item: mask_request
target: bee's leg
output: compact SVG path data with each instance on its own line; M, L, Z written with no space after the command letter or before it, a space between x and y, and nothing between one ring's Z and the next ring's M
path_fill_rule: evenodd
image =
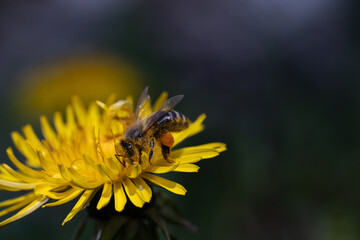
M171 149L169 147L162 144L161 145L162 150L162 154L164 158L164 159L170 163L171 163L175 162L169 158L171 157L169 157Z
M125 163L120 159L121 155L117 154L115 154L115 156L124 167L125 167Z
M165 160L169 162L169 163L173 163L174 161L170 159L169 154L170 156L171 149L174 143L174 139L171 133L167 132L169 133L166 133L162 136L160 141L161 141L162 154Z
M115 154L115 156L124 167L126 167L125 162L124 160L124 162L120 160L119 156L120 157L122 156L118 154ZM130 158L126 158L129 159L130 162L133 166L134 161Z
M151 160L153 157L154 149L153 151L154 147L154 138L152 138L150 142L150 147L151 147L149 155L149 162L151 165Z

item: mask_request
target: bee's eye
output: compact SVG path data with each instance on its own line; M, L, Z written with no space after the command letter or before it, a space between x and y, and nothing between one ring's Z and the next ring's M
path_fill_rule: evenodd
M142 136L142 135L140 131L136 131L135 134L134 134L136 138L141 138Z

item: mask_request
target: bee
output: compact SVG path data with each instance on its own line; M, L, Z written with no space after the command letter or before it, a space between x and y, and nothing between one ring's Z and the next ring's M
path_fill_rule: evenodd
M179 132L189 127L190 122L188 118L182 114L172 109L183 99L184 95L178 95L168 99L161 107L159 110L151 114L147 117L140 117L142 109L146 103L150 98L148 94L148 87L146 87L140 97L134 113L134 119L130 125L123 134L123 138L115 145L116 157L124 165L120 159L122 157L129 160L132 164L137 161L141 164L141 158L143 150L148 154L150 164L153 157L156 144L160 146L164 159L170 163L174 162L170 158L171 149L174 143L174 139L171 132Z

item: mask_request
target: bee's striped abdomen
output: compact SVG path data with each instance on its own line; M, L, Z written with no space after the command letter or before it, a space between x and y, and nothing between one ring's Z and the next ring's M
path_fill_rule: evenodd
M172 110L167 113L155 123L156 127L158 130L155 135L161 135L165 133L166 132L178 132L188 128L190 120L184 115L174 110Z

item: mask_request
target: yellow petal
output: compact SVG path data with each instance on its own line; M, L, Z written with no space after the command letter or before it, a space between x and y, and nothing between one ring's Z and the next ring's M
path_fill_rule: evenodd
M70 181L68 181L63 178L62 177L60 173L58 171L58 173L52 176L44 176L44 180L49 183L59 185L64 185L68 183Z
M98 100L96 100L96 104L101 108L104 110L108 110L108 108L106 104Z
M95 189L100 187L103 183L104 182L99 182L89 181L89 179L85 178L78 173L74 168L71 167L66 169L69 170L66 172L70 173L70 176L72 180L71 182L77 186L81 188L90 190L91 189Z
M97 167L98 171L102 177L104 181L111 181L115 180L115 176L113 172L103 163L101 163L97 165Z
M0 227L3 227L21 218L22 218L31 213L43 205L48 199L49 198L43 197L42 197L35 200L29 204L24 208L13 216L0 223Z
M168 93L164 91L164 92L161 93L161 94L156 101L153 107L153 112L154 112L158 111L165 102L166 101L168 97Z
M54 130L51 126L48 120L45 116L41 116L40 118L42 131L43 135L48 142L50 143L53 148L57 148L59 144L58 139Z
M31 142L32 146L36 149L34 150L39 150L44 151L45 149L38 137L36 135L31 125L27 124L29 125L24 126L22 130L27 140L28 139Z
M131 112L133 112L134 105L133 107L134 102L133 97L130 95L126 97L126 101L129 103L129 107L128 107Z
M145 203L139 195L141 195L140 191L130 179L125 177L123 181L123 184L127 195L133 204L138 207L141 208L144 204Z
M16 204L20 202L23 202L30 198L35 197L35 194L33 193L28 193L30 194L23 195L19 197L11 199L10 199L0 202L0 207L4 207Z
M116 102L111 105L108 109L108 110L113 111L115 111L125 109L130 109L131 107L131 105L129 101L125 100L120 100Z
M72 99L72 104L77 118L78 122L81 126L85 126L86 119L87 117L86 110L81 100L78 96L74 96Z
M66 197L76 191L77 190L73 188L68 186L61 186L59 187L49 186L45 184L44 185L43 187L39 187L42 185L37 185L35 189L35 191L37 195L44 195L51 199L56 200L62 199ZM63 190L59 190L62 188L63 188Z
M62 225L69 221L81 210L90 202L95 192L95 190L86 190L82 195L74 207L71 211L67 216L63 222Z
M30 143L23 138L18 132L12 132L11 135L13 142L16 147L27 159L30 165L34 166L35 167L39 167L40 165L38 160L36 154L35 150L31 147Z
M68 186L64 186L65 189L61 191L54 189L49 192L46 196L54 200L59 200L64 198L68 196L78 190L72 187Z
M96 171L98 169L96 164L94 160L92 159L93 158L85 154L81 155L83 156L83 159L88 167L90 167L94 170Z
M49 192L53 190L53 189L57 189L59 187L57 186L52 185L54 184L50 184L46 182L42 182L42 183L37 184L34 189L35 194L38 195L47 195L48 193Z
M2 179L10 181L19 181L19 179L11 175L4 167L4 165L5 165L7 164L4 164L0 165L0 179Z
M141 153L141 157L142 161L141 164L141 168L140 170L142 171L148 167L150 165L148 153L147 155L146 151L142 151ZM138 173L138 174L139 175L141 172Z
M58 133L63 135L67 136L67 129L62 117L62 114L59 112L55 112L54 117L54 125Z
M0 186L6 187L12 189L13 189L13 191L27 190L31 190L34 189L35 185L36 184L30 183L25 183L9 181L1 179L0 180Z
M53 175L53 174L57 173L57 164L56 166L53 162L46 159L45 158L43 152L39 151L37 151L38 158L40 162L41 166L49 175Z
M150 98L147 98L143 103L141 107L140 108L138 116L140 119L148 116L152 113L150 103Z
M145 181L140 177L137 178L133 179L132 179L136 186L139 190L142 196L143 201L147 202L151 202L150 201L152 197L152 191L151 189Z
M112 184L110 182L106 182L103 187L103 189L101 197L99 201L98 200L97 209L99 210L104 207L108 204L112 196Z
M76 189L72 188L71 190L64 192L64 196L60 200L53 202L47 204L42 207L51 207L61 205L68 202L72 200L82 193L85 190Z
M18 172L14 170L9 166L6 164L2 164L1 167L2 171L7 171L5 172L12 176L18 181L23 182L29 182L31 183L39 181L39 179L37 178L30 177L25 175L20 172ZM3 179L2 177L1 179ZM5 178L4 180L6 180Z
M76 125L74 113L73 108L69 105L68 107L67 105L66 114L66 125L69 130L69 131L73 131L76 127Z
M171 164L164 160L164 162L160 161L158 161L158 164L162 162L162 165L157 165L153 164L148 166L145 170L147 172L155 173L160 174L169 172L175 170L178 166L178 164Z
M20 190L16 189L8 187L2 186L0 184L0 190L5 191L18 191Z
M17 210L21 208L22 208L27 205L31 202L35 200L38 197L34 194L32 193L21 197L16 199L16 201L18 202L15 202L12 204L10 205L13 205L1 211L0 212L0 217L4 216ZM22 199L22 201L17 201L21 198ZM14 201L14 199L12 199L13 201Z
M92 103L89 108L89 117L88 121L92 124L91 129L95 134L97 134L99 130L100 116L99 109L96 103Z
M115 181L114 184L114 192L115 206L115 210L119 212L121 212L124 208L127 201L125 193L122 185L120 181Z
M43 174L44 173L35 170L21 163L15 156L11 148L9 148L5 150L11 162L21 171L25 174L31 177L38 178L42 178Z
M71 177L67 170L67 168L65 168L62 164L58 164L58 168L61 175L63 179L64 179L69 182L72 181Z
M66 217L62 224L63 225L69 221L89 203L94 195L95 191L96 190L86 190L81 196L79 200L75 205L74 207Z
M141 165L137 162L134 162L134 164L132 166L128 167L126 172L128 177L133 178L135 178L141 173L142 169Z
M206 115L205 114L201 114L197 119L195 122L191 123L189 127L186 129L180 132L176 132L172 133L172 134L174 138L174 147L185 139L189 137L198 133L204 129L204 127L202 124L202 123L206 117Z
M173 171L180 172L198 172L199 168L197 165L193 164L181 164L177 166L178 167L173 170Z
M112 172L116 175L120 175L120 174L122 171L122 166L120 166L119 160L117 160L115 156L111 156L113 157L107 159L109 164L109 166Z
M153 184L161 187L176 194L183 195L185 195L186 191L186 190L182 185L155 175L154 174L144 173L140 175L142 177Z
M200 145L198 146L188 147L177 150L172 151L171 156L172 159L181 163L181 164L190 163L194 163L200 161L201 159L205 159L210 158L217 156L221 152L226 150L226 145L222 143L209 143L207 144Z

